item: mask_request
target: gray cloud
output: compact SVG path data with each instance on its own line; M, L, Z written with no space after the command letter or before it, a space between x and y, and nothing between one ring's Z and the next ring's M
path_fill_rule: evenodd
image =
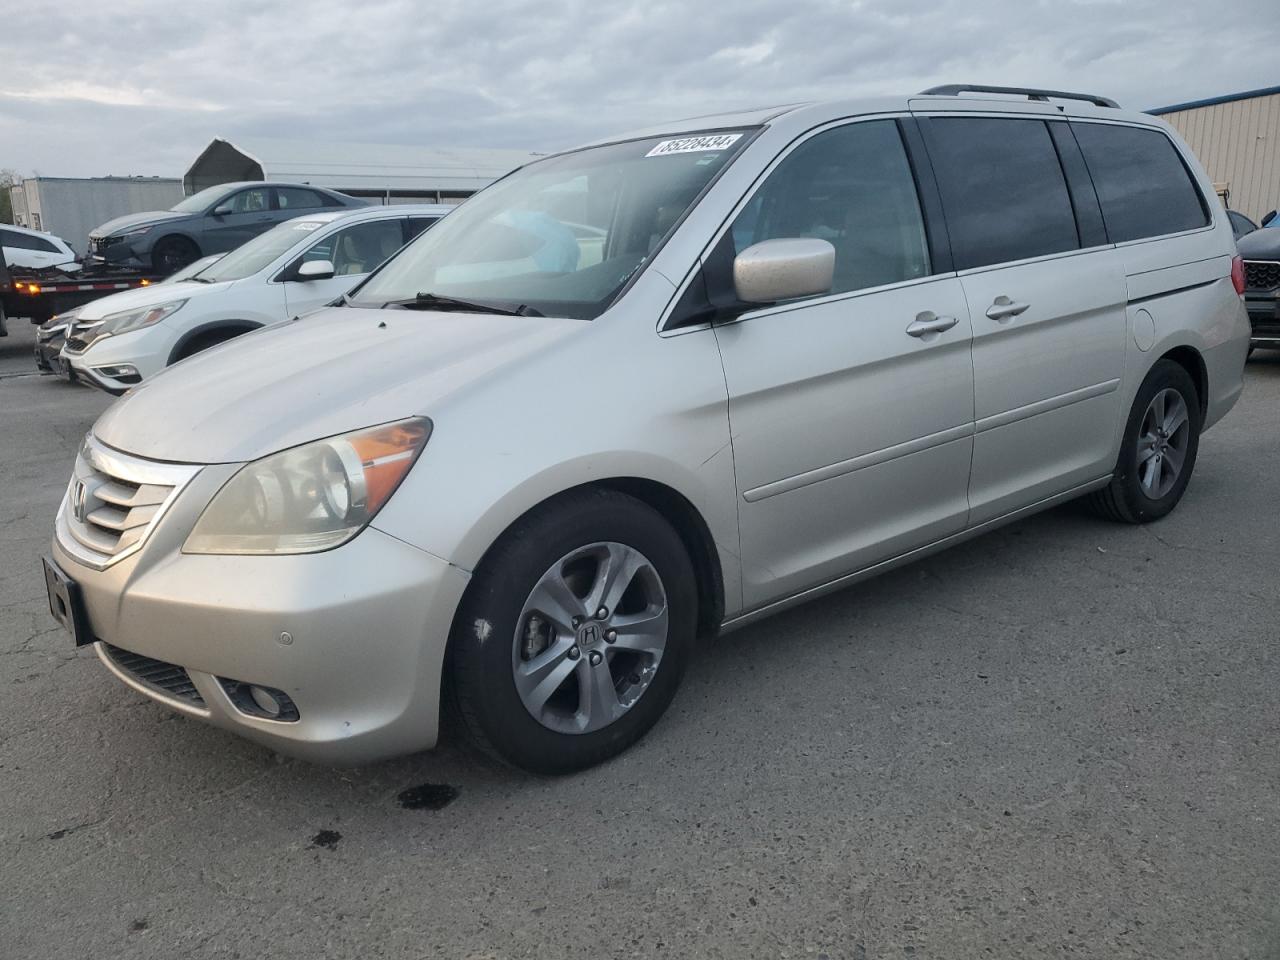
M5 30L0 36L0 166L51 175L180 174L212 136L259 135L330 140L553 149L661 120L750 105L914 91L931 84L961 80L1088 89L1142 108L1276 83L1272 60L1280 34L1272 0L746 0L725 4L663 0L642 5L584 0L466 2L462 0L313 0L268 4L255 0L232 0L186 8L160 0L115 0L111 3L62 3L40 15L40 30Z

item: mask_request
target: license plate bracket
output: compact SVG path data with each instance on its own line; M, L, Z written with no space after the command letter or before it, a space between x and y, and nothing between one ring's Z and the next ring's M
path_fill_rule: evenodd
M89 624L80 586L47 558L42 558L43 568L51 614L56 621L69 631L76 647L86 646L96 642Z

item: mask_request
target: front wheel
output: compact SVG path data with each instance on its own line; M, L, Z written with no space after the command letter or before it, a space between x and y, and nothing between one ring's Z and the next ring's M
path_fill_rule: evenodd
M1090 496L1090 503L1096 512L1110 519L1131 523L1146 523L1160 518L1172 511L1181 498L1192 475L1197 455L1202 418L1197 389L1191 377L1183 367L1171 360L1163 359L1156 363L1139 388L1127 422L1114 475L1108 486Z
M170 236L162 239L156 244L152 252L152 268L165 275L169 275L182 269L199 259L201 250L190 240L181 236Z
M696 631L696 593L692 566L680 538L661 515L641 501L615 491L598 489L566 494L517 522L489 552L475 576L457 616L450 644L450 673L456 705L469 732L479 747L511 764L538 773L564 773L594 765L626 749L656 723L676 693Z

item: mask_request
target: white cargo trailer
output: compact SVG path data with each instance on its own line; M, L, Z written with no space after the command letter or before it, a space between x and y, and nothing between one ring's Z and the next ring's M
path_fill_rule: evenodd
M54 234L62 238L80 255L85 255L89 231L107 221L126 214L168 209L184 197L182 181L176 178L142 177L61 178L40 176L25 179L11 188L14 218L17 225Z

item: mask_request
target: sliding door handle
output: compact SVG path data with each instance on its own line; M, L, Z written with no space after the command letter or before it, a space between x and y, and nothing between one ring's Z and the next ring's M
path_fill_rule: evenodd
M1002 322L1022 314L1029 308L1029 304L1010 300L1010 298L1002 295L996 298L993 304L986 311L986 316L991 319Z
M958 318L950 316L937 316L928 310L917 315L916 319L906 328L906 333L911 336L919 338L925 338L932 334L937 334L950 329L958 323Z

